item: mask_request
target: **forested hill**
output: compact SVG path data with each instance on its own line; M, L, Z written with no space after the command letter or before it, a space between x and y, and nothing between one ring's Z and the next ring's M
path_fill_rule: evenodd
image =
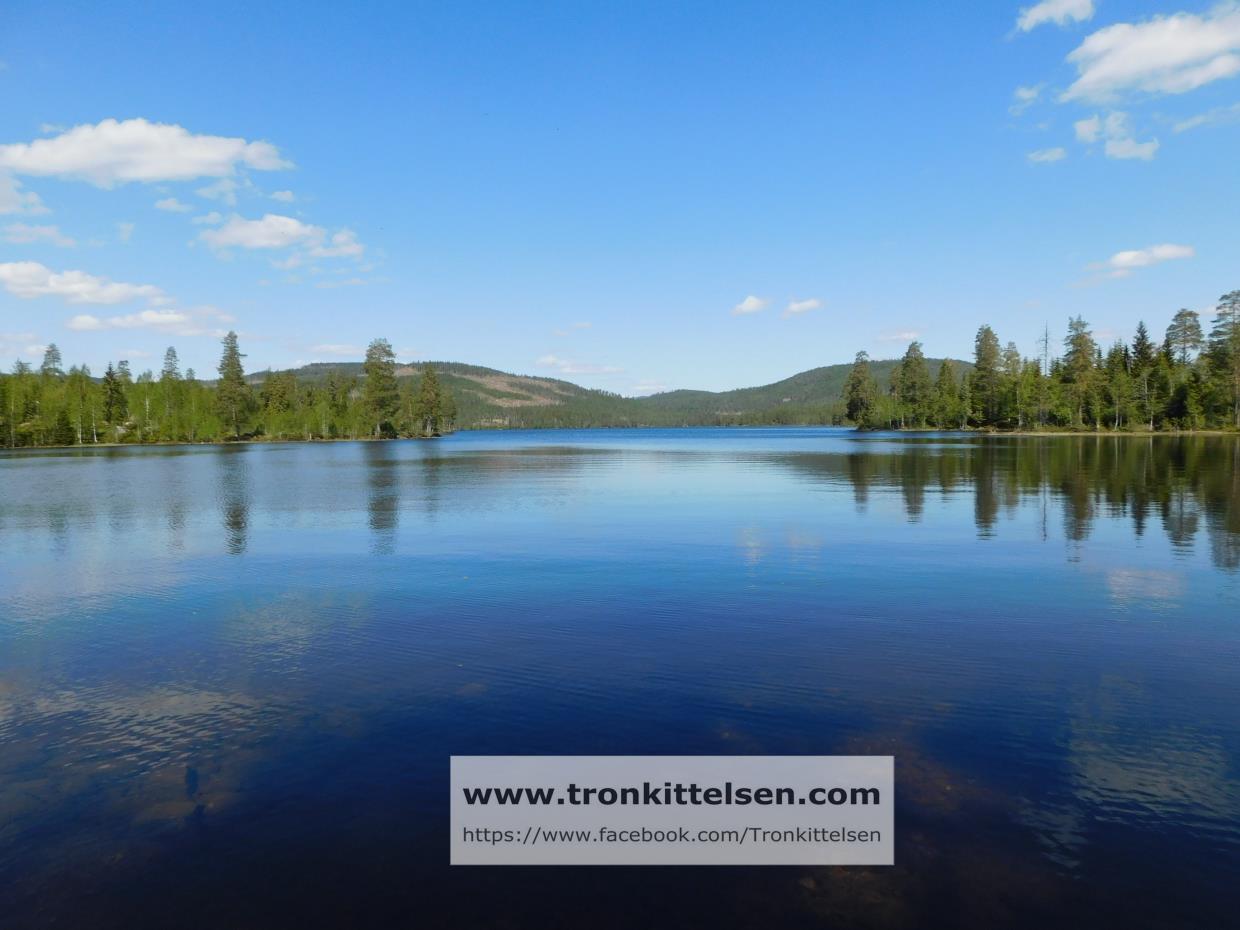
M851 364L818 367L769 385L719 392L680 390L631 399L605 391L593 390L559 379L513 374L479 366L436 361L430 363L457 401L457 428L510 428L832 423L843 417L843 390ZM325 381L333 371L347 377L361 377L361 362L314 363L293 371L299 383L313 384ZM898 360L871 361L871 371L884 391ZM397 379L419 378L423 362L397 365ZM954 361L957 377L972 368L968 362ZM246 380L259 385L270 373L254 372ZM927 359L931 377L936 377L941 359Z

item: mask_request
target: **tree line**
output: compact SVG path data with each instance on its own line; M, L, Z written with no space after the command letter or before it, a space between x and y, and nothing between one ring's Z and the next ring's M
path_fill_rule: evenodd
M215 383L200 380L192 368L182 372L176 349L168 347L160 373L148 370L134 377L127 361L108 364L102 376L96 378L85 364L64 369L61 352L55 344L47 346L39 369L19 360L10 374L0 374L0 447L84 445L103 443L206 442L264 439L285 440L433 437L455 428L456 404L451 391L442 385L433 367L423 365L418 378L397 378L396 357L388 340L376 339L368 346L361 379L333 371L320 383L301 382L293 371L267 372L257 386L247 379L236 332L225 335Z
M865 352L858 353L844 389L846 419L863 428L914 428L1028 430L1183 430L1240 428L1240 293L1239 289L1221 296L1208 337L1197 312L1181 308L1174 316L1160 345L1152 339L1144 322L1139 322L1132 343L1117 341L1104 351L1082 317L1070 318L1062 354L1051 357L1049 332L1043 334L1040 357L1024 357L1011 341L1004 347L990 325L981 325L975 338L973 369L958 376L950 362L945 361L932 381L920 342L912 341L884 393L880 390Z

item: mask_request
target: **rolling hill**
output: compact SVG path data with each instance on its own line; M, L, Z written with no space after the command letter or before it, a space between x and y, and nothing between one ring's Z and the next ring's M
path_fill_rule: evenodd
M842 414L842 394L851 364L830 365L808 370L771 384L720 392L679 390L635 398L583 387L561 379L513 374L464 363L432 361L441 381L452 390L458 405L458 426L462 429L790 424L819 424L837 422ZM293 371L299 380L312 383L325 379L332 370L361 380L361 362L312 363ZM872 360L871 368L882 389L886 390L898 360ZM418 377L425 362L398 365L398 379ZM937 375L942 359L926 359L932 379ZM247 378L254 384L262 383L268 372L255 372ZM953 360L958 374L971 368L970 363Z

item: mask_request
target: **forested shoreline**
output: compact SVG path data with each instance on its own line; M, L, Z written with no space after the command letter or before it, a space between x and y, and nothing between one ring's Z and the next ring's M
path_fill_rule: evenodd
M1104 351L1082 318L1070 318L1062 355L1051 356L1049 331L1043 334L1040 357L1023 357L1013 342L1003 346L994 330L986 324L977 331L972 371L958 378L950 361L944 361L933 381L919 342L912 342L883 393L872 375L867 353L858 353L844 390L845 416L850 422L865 429L984 429L1017 432L1108 430L1113 432L1227 430L1240 428L1240 289L1221 296L1208 338L1197 312L1182 308L1175 314L1160 345L1152 339L1144 322L1139 322L1132 342L1116 341Z
M816 369L762 389L765 393L797 382L802 392L813 386L839 399L813 402L785 396L763 402L763 409L734 410L736 393L676 392L645 398L627 398L542 380L555 391L574 389L538 406L480 374L453 375L472 411L485 395L514 414L501 420L476 413L460 425L456 397L431 364L399 370L389 341L374 339L361 366L328 366L313 379L289 370L247 377L236 333L225 335L216 379L204 381L191 369L181 372L175 348L168 347L161 370L133 374L127 362L110 363L100 378L83 365L64 369L60 349L50 344L38 369L22 361L0 377L0 448L125 444L414 438L433 437L458 428L503 428L508 426L613 427L723 425L853 425L863 429L946 429L1000 431L1008 433L1107 432L1111 434L1240 430L1240 289L1220 297L1208 336L1196 311L1178 310L1158 343L1141 321L1131 342L1116 341L1104 350L1082 318L1070 319L1062 354L1051 355L1051 335L1045 331L1038 357L1023 356L1012 342L1004 346L989 324L978 328L972 365L926 359L919 341L912 341L900 362L873 363L859 352L843 385L824 379L831 368ZM877 365L888 383L880 386Z
M397 379L395 354L386 339L376 339L368 348L361 378L330 372L322 384L300 383L293 372L268 372L257 387L247 380L236 332L225 335L217 379L210 383L199 379L192 368L181 373L176 349L168 347L160 373L146 371L134 377L127 362L109 363L101 378L96 378L85 365L64 369L61 354L55 344L48 346L39 369L19 361L10 374L0 376L0 447L13 448L133 444L434 437L455 428L456 407L452 392L441 386L433 366L424 366L418 379Z

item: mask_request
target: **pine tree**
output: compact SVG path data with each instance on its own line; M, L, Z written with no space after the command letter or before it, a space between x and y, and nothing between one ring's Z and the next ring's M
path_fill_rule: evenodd
M1194 353L1201 351L1205 344L1199 316L1196 312L1186 309L1181 309L1175 315L1166 332L1166 340L1175 361L1184 366L1188 365Z
M40 370L42 376L60 378L64 376L63 364L61 352L55 343L51 343L46 347Z
M439 382L434 368L427 364L423 370L416 404L417 416L422 436L438 436L441 414L441 396Z
M181 379L178 356L175 347L169 346L166 350L160 378L161 382L175 382Z
M1130 353L1130 371L1138 409L1143 423L1147 424L1147 428L1152 430L1154 411L1153 394L1151 388L1157 356L1157 352L1143 321L1139 320Z
M932 403L934 422L940 428L951 428L957 425L959 404L959 390L956 382L953 365L950 360L944 359L941 364L935 382Z
M973 407L972 414L978 425L992 426L998 423L1001 391L1000 364L1000 344L997 336L990 326L982 325L975 336L975 357L974 370L970 378L970 393Z
M1067 385L1073 412L1073 420L1076 425L1083 425L1086 407L1091 406L1094 387L1094 371L1097 360L1097 347L1086 322L1079 316L1069 320L1069 333L1065 340L1065 354L1061 371L1062 380Z
M1231 417L1234 425L1240 429L1240 290L1234 290L1220 297L1209 341L1210 364L1222 388L1221 392L1224 397L1230 396Z
M127 400L124 387L116 369L109 362L103 378L103 412L104 420L107 424L119 427L127 417Z
M221 417L231 429L234 439L240 439L241 429L252 406L252 393L248 384L245 380L242 362L243 355L239 350L238 337L234 331L229 331L222 341L223 349L221 360L218 367L219 379L216 389L216 402Z
M375 339L368 347L363 367L365 378L363 385L363 407L373 428L373 435L377 438L393 431L392 423L396 418L399 408L399 394L395 371L396 367L395 355L389 342L385 339Z
M899 399L901 407L899 414L902 428L906 423L906 419L918 426L924 426L930 413L930 404L932 393L932 386L921 343L913 340L909 346L902 360L896 376L893 380L899 384Z
M856 425L863 428L870 426L875 413L875 403L877 395L877 386L870 372L868 353L862 351L857 354L845 386L846 416Z

